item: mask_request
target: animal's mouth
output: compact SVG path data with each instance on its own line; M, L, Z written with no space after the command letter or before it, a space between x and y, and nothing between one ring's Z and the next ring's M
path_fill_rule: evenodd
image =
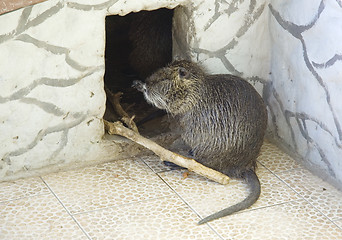
M147 89L146 83L143 83L143 82L139 80L134 80L136 81L133 81L132 87L143 93L145 98L147 102L155 106L160 109L165 109L166 105L165 101L160 97L160 95L153 91Z
M145 89L144 94L144 96L147 102L151 104L160 109L164 109L165 110L167 109L167 105L164 99L158 93L153 91L149 91L148 89Z

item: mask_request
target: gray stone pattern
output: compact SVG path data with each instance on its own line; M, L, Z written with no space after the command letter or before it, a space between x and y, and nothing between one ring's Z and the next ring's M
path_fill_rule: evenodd
M315 27L326 9L330 7L326 1L321 0L310 20L307 24L299 24L287 20L285 16L282 16L281 11L273 7L271 4L268 6L273 18L285 31L300 43L302 56L304 63L304 67L303 71L308 71L310 74L310 82L305 79L288 79L291 81L301 81L311 85L302 89L302 94L309 92L323 92L321 99L308 98L302 100L313 108L318 108L322 107L322 109L318 109L317 113L297 111L287 108L283 105L278 93L280 91L284 91L284 89L276 89L273 84L267 88L269 92L265 99L271 101L270 97L277 103L282 112L282 116L286 122L286 127L291 133L291 139L284 139L291 147L293 152L300 152L301 144L298 142L304 140L313 147L310 151L317 151L322 165L332 177L342 180L341 167L341 163L342 159L334 157L334 151L340 156L342 156L342 138L341 123L342 119L340 103L341 103L341 87L339 89L330 84L330 80L321 69L327 69L331 68L339 77L340 85L342 85L342 79L341 70L336 69L338 66L334 64L342 60L342 54L336 53L328 59L323 62L317 63L311 56L307 47L309 41L315 41L315 39L305 37L305 32L316 31ZM276 114L270 107L272 118L276 122ZM280 138L279 129L274 123L276 135ZM309 129L307 124L312 124L316 127L313 133L313 128ZM327 38L334 37L334 32L331 32ZM342 7L340 1L336 0L340 8ZM319 132L319 136L314 136L315 132ZM330 124L325 123L328 117ZM326 146L326 141L332 143ZM342 9L340 11L340 17L342 17ZM315 104L316 101L320 101L322 103ZM323 51L326 46L321 46ZM340 32L340 29L335 30ZM327 134L326 138L323 136Z
M0 164L0 179L21 172L37 169L51 165L90 160L95 153L100 157L106 157L105 150L102 154L93 145L100 143L103 133L101 120L104 108L104 96L102 78L104 71L104 61L98 61L97 65L87 64L77 52L73 51L72 42L66 35L64 41L60 41L60 44L51 43L57 35L68 34L64 32L54 33L60 29L53 24L49 27L49 21L64 21L64 13L71 10L104 10L117 1L109 1L102 4L91 6L61 1L48 1L44 3L32 6L10 13L1 16L4 22L6 17L13 16L8 23L15 24L12 30L0 34L0 48L14 53L9 55L7 60L1 57L1 61L7 61L0 74L1 85L8 83L9 87L3 87L0 93L1 124L0 128L3 136L1 139L3 143ZM39 63L46 62L46 66L42 66L41 72L32 66L36 60ZM16 66L14 60L24 58L20 63L29 66ZM84 88L85 93L80 98L77 92ZM94 82L98 87L91 89L89 82ZM85 148L89 151L94 150L89 159L87 150L81 153ZM103 26L101 19L97 17L97 21ZM53 70L54 64L56 69L59 67L63 70ZM88 132L90 136L84 136L83 132ZM33 75L25 75L28 70ZM32 53L26 55L25 51ZM90 53L95 49L89 49ZM46 90L46 94L42 93Z
M0 15L0 141L3 145L0 149L0 181L35 175L67 168L74 168L111 160L126 158L131 154L136 154L137 149L123 141L104 138L104 131L102 119L105 109L106 98L103 85L105 38L105 15L118 14L123 15L130 12L163 7L174 7L182 1L154 0L129 1L111 0L62 0L49 0L42 3L26 7L19 10Z

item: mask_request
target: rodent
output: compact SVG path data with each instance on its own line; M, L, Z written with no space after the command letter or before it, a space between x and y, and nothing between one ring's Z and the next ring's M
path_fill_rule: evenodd
M146 79L146 84L136 80L134 86L143 93L146 100L158 108L163 109L178 119L182 133L181 137L185 143L191 147L191 151L195 160L202 164L225 174L230 177L245 180L249 187L249 194L243 201L204 218L198 224L202 224L212 220L226 216L249 207L257 201L260 195L261 189L259 180L255 172L256 166L256 161L262 145L267 126L267 110L262 98L250 83L239 77L227 74L208 75L198 64L184 60L172 63L156 72Z

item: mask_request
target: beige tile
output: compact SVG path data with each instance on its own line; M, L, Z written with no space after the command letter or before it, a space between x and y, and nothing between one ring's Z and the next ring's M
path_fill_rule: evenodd
M228 207L243 200L248 195L247 185L241 181L232 179L228 185L222 185L209 180L196 174L192 173L184 180L182 173L185 171L180 171L175 171L159 173L159 174L185 201L203 217ZM259 167L257 173L261 182L262 188L262 192L259 200L250 208L258 208L281 203L300 199L300 196L297 194L271 173L266 170L262 167Z
M76 219L92 239L105 239L112 240L116 239L125 240L173 240L187 240L197 240L220 239L207 225L197 226L198 216L191 211L178 197L172 196L121 206L75 215Z
M41 195L27 198L23 198L12 201L0 203L0 239L16 240L29 239L35 240L44 239L87 239L86 235L82 232L74 220L69 216L65 210L59 203L57 199L51 194Z
M313 175L309 171L301 169L294 160L266 141L258 159L260 163L257 172L262 184L262 194L257 203L245 211L210 222L209 225L197 226L199 218L190 207L203 217L241 201L247 193L246 184L233 179L226 187L192 173L187 178L183 178L183 170L171 171L154 155L146 155L137 160L123 160L77 170L48 175L43 178L85 230L94 239L205 239L221 239L215 232L227 239L248 240L267 239L342 239L342 193ZM0 239L87 239L86 236L48 189L40 178L30 178L12 182L0 183ZM154 172L158 173L188 204L187 206Z
M169 195L173 193L169 187L141 161L126 160L122 160L85 168L80 170L64 172L48 175L43 177L52 190L59 198L71 213L89 211L111 206L115 206Z
M22 179L14 181L8 182L1 182L0 185L0 202L5 201L17 199L24 197L27 197L41 194L45 194L50 192L48 188L45 185L40 178L36 177L37 178L32 178Z
M342 231L342 219L334 221L335 224L341 228Z
M216 220L209 223L218 233L226 239L235 240L281 240L335 240L342 239L342 230L326 218L309 204L304 200L297 201L241 213L233 215L229 217Z
M299 169L288 172L285 172L277 175L287 183L296 191L328 217L333 220L338 219L342 219L342 193L332 186L331 185L310 173L308 170L302 169Z
M295 161L295 160L285 153L283 152L277 147L266 140L265 140L261 150L261 152L258 158L258 161L272 172L281 172L290 170L301 167L300 166L300 164Z

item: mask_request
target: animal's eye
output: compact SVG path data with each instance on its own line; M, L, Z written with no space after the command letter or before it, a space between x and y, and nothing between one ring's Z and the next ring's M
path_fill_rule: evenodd
M180 78L184 78L188 77L189 73L186 69L181 67L180 69L179 67L178 73Z

